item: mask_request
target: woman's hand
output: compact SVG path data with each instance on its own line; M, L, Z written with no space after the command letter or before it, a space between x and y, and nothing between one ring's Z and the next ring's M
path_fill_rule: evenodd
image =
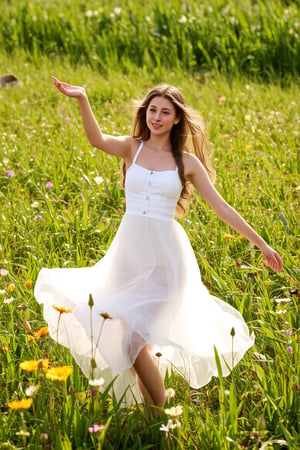
M66 95L70 97L79 98L86 95L85 89L82 87L78 86L74 86L67 83L61 82L54 76L52 76L52 81L59 91Z
M265 243L260 249L265 259L264 264L269 267L273 270L279 272L281 271L283 264L282 260L278 253L271 248L270 246Z

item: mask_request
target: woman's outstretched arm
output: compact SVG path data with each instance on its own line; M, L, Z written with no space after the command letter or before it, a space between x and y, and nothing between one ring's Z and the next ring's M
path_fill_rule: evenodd
M204 167L198 159L192 155L188 154L184 154L185 176L191 181L195 188L203 198L211 207L220 219L226 223L258 247L264 256L266 265L276 271L281 271L283 263L281 258L278 253L269 246L264 240L243 218L238 212L225 201L215 188L211 182Z

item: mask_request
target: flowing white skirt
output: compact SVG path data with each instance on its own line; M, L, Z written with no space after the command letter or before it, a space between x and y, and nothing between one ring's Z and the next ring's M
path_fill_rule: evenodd
M249 330L240 313L231 306L210 294L202 283L198 265L187 235L179 223L174 220L163 220L135 215L125 214L116 235L105 256L93 267L41 269L35 287L35 295L39 303L43 304L44 317L48 324L50 336L68 348L88 379L104 377L106 387L117 374L114 386L115 395L120 398L129 385L126 396L127 405L140 399L134 374L130 369L143 346L147 343L155 356L159 353L159 366L163 372L171 366L182 374L193 388L199 388L208 383L212 376L218 376L214 347L216 348L220 358L223 376L227 376L254 342L254 335L249 336ZM69 308L72 312L60 314L53 306ZM91 293L94 305L88 306ZM105 312L111 317L105 319Z

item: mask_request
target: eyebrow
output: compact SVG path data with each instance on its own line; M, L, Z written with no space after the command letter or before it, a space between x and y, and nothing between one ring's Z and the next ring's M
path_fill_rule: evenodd
M171 109L167 107L163 107L162 110L169 111L171 111ZM157 108L157 106L153 104L150 104L149 107L152 107Z

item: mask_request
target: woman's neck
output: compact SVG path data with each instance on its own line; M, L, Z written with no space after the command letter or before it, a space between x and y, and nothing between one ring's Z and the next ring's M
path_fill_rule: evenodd
M153 137L150 137L149 140L145 141L145 145L150 149L155 152L172 152L170 140L168 139L157 139Z

